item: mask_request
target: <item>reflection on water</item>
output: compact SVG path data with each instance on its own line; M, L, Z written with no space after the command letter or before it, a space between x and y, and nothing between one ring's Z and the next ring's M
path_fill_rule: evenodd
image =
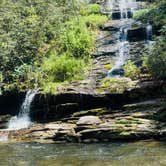
M137 142L135 143L121 143L99 144L58 144L60 145L52 144L0 144L0 166L166 166L166 143L160 142Z

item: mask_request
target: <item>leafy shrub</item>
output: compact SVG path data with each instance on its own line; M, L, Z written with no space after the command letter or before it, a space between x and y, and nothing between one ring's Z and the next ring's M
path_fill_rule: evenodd
M80 13L83 15L97 14L100 14L101 13L100 9L100 5L98 4L91 4L87 5L85 7L85 5L80 9Z
M144 21L142 22L147 22L151 24L156 27L160 28L162 26L166 23L166 1L164 0L159 0L161 1L156 1L153 5L149 7L148 12L143 12L141 16L141 13L138 18L137 16L138 19Z
M65 54L59 56L52 54L49 58L45 59L42 66L44 72L48 78L47 79L48 81L53 82L59 82L70 81L80 79L84 78L83 77L85 66L85 64L83 60L76 59Z
M138 78L140 74L140 70L134 63L134 61L133 63L130 59L124 66L124 70L125 74L126 77L130 77L132 80L133 78L133 80Z
M93 28L91 29L97 28L104 24L107 20L108 19L107 16L102 15L90 14L92 15L84 16L83 19L88 27Z
M134 16L133 14L134 19L138 19L145 16L146 14L147 12L148 14L149 9L142 9L134 11Z
M166 44L165 46L166 40L162 39L163 38L158 38L155 45L154 46L154 47L149 50L149 54L148 54L145 62L144 62L146 65L148 70L153 77L157 79L165 79L166 77Z
M88 10L88 14L100 14L101 13L100 9L100 5L98 4L90 4L87 6Z
M73 56L77 58L81 57L84 58L88 57L93 49L94 47L94 40L93 36L87 28L87 27L84 22L85 21L78 20L75 20L68 22L65 28L62 29L60 38L59 38L57 42L60 49L60 52L68 52Z

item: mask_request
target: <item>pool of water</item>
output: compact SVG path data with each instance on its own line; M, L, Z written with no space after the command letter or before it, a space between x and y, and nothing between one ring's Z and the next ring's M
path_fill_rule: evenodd
M166 143L160 142L149 141L147 142L124 143L94 144L40 144L36 143L8 144L0 143L0 166L166 166Z

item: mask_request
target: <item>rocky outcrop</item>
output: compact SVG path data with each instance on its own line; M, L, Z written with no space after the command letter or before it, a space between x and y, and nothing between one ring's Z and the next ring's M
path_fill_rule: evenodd
M146 40L147 36L147 33L146 26L135 26L137 27L133 27L129 29L127 29L127 40L131 42L139 41Z
M128 83L128 79L124 79L124 81L119 83L117 80L117 87L119 91L113 91L116 89L114 89L116 85L112 85L105 87L99 85L96 90L94 94L79 93L76 91L69 91L65 93L60 93L56 95L47 94L37 94L32 104L31 112L31 116L34 121L42 122L56 120L60 120L64 118L70 117L73 113L78 112L84 110L99 108L104 107L109 107L113 109L118 109L124 104L135 102L145 99L161 97L162 95L162 89L164 88L165 84L164 82L144 81L135 83L131 86L132 82ZM130 84L128 88L130 89L126 89L127 84ZM123 87L126 87L124 90L123 91ZM122 86L122 87L118 87L118 86Z
M166 116L165 100L162 98L157 98L155 99L146 101L132 104L123 105L120 110L115 110L103 108L104 109L89 110L88 116L84 116L83 113L86 115L88 111L82 111L82 116L78 118L80 112L72 114L65 122L59 121L55 122L51 122L43 124L33 124L30 128L26 129L22 129L17 131L0 131L1 135L8 136L9 140L14 141L34 141L47 143L50 142L98 142L121 141L130 141L148 139L162 139L166 137L165 129L166 125L165 119L160 118L165 114ZM73 121L71 120L73 116ZM93 114L96 113L96 115Z

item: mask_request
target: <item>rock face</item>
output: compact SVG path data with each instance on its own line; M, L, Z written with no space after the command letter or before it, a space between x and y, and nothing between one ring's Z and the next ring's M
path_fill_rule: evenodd
M70 92L66 93L62 93L55 95L51 95L49 94L45 95L41 94L37 94L32 104L31 111L31 116L34 121L40 122L44 122L58 120L62 120L63 118L67 118L69 117L76 112L80 112L79 111L92 109L104 107L115 109L119 109L124 104L128 103L135 102L142 99L143 98L145 99L161 97L162 95L162 90L164 87L164 82L145 81L141 81L133 84L136 86L129 86L129 90L125 89L125 91L121 91L118 93L113 91L115 87L116 86L110 87L102 87L98 86L98 92L96 88L96 94L84 94L86 93L81 94L75 91ZM128 79L124 79L122 86L129 84ZM120 89L122 87L119 87L119 91ZM133 82L131 81L130 85ZM110 92L115 92L113 93Z
M11 118L11 115L4 115L0 116L0 129L4 129L7 128L9 119Z
M1 95L0 96L0 115L4 115L8 114L13 115L17 114L19 111L20 103L22 103L23 98L24 100L25 94L26 93L10 92L6 92L5 94Z
M93 110L89 110L89 116L76 117L81 112L75 113L65 120L65 122L60 121L41 124L34 124L29 128L16 131L6 131L4 130L0 131L0 135L8 136L9 140L14 141L32 141L45 143L54 142L98 142L121 141L131 141L149 139L161 139L166 137L166 129L165 131L166 124L165 120L166 114L165 100L162 98L158 98L146 101L132 104L123 105L120 110L110 110L105 108L101 109ZM82 115L87 113L87 111L82 111ZM90 115L95 113L97 115Z
M142 26L144 27L140 26L141 27L137 26L139 27L134 27L127 30L127 38L130 42L137 41L146 40L147 36L147 32L146 27Z

